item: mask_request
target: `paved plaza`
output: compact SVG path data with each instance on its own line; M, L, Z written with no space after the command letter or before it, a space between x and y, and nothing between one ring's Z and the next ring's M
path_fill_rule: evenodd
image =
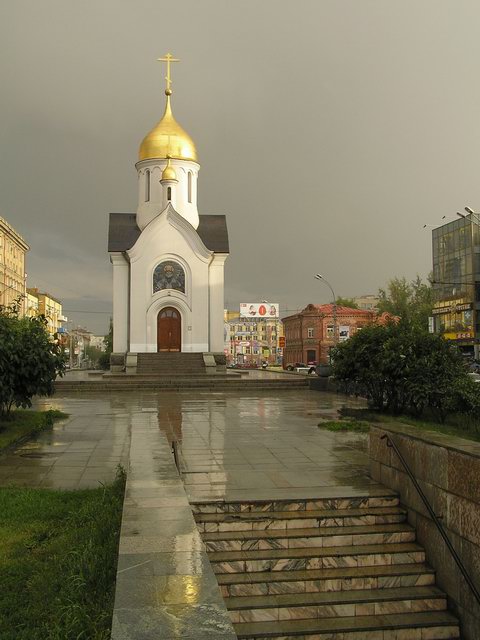
M337 408L345 404L359 405L360 401L336 395L301 390L283 391L202 392L174 393L162 392L59 395L38 401L36 407L60 409L70 415L53 428L0 459L0 484L74 489L94 486L112 479L119 463L127 469L131 434L140 415L149 414L170 442L178 442L181 473L190 499L228 498L292 497L313 489L317 494L322 489L336 487L356 489L364 493L366 487L372 485L367 469L366 439L363 434L333 433L317 427L320 419L337 416Z

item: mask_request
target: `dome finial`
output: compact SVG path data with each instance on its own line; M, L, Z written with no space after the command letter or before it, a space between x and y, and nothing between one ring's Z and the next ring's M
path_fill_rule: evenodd
M167 154L167 164L162 173L161 183L162 181L168 180L178 182L175 170L174 169L171 165L171 156Z
M171 158L197 162L197 154L194 142L191 138L176 121L173 116L170 97L172 93L171 83L172 84L170 64L179 60L173 57L171 53L167 53L164 57L158 59L158 61L166 62L166 86L165 91L166 99L165 110L162 118L152 130L145 137L140 145L139 156L140 161L147 159L158 158L167 158L169 154Z
M157 59L157 61L166 62L167 64L167 74L165 77L166 83L165 94L168 98L172 93L171 85L172 83L170 69L170 64L173 62L179 62L180 60L173 57L171 53L168 53L162 58Z

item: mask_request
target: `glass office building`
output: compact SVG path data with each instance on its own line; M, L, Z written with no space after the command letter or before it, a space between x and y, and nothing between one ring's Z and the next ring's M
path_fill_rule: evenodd
M433 312L434 331L443 334L445 338L456 342L462 351L478 358L478 338L480 334L480 327L477 323L477 307L480 307L480 227L475 218L469 215L434 229L432 233L433 253L433 280L436 293L436 301Z

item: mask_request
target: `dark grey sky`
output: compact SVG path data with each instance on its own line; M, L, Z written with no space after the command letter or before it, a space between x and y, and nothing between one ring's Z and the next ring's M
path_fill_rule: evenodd
M184 0L164 2L157 0L3 0L0 4L0 212L32 246L28 259L29 285L45 288L63 299L69 317L99 333L107 330L108 314L71 312L111 310L111 274L106 248L108 211L130 212L136 210L136 163L138 144L163 113L163 73L156 58L171 50L182 61L174 68L174 114L196 142L200 158L199 199L200 213L227 213L232 252L226 266L226 301L232 309L241 301L278 300L283 310L329 300L329 289L313 279L314 272L324 273L340 296L374 293L393 275L426 276L431 264L430 232L422 229L424 223L435 223L467 204L480 208L480 82L480 5L479 1L405 0L261 0Z

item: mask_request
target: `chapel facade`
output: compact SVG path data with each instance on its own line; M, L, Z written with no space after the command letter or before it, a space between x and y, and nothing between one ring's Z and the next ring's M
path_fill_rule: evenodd
M117 356L130 354L176 352L224 353L224 265L229 253L228 234L225 215L199 215L197 203L198 177L200 166L195 145L192 139L174 118L171 105L170 54L167 54L166 101L163 117L141 142L136 168L138 179L138 207L136 213L110 213L108 249L113 269L113 351Z

